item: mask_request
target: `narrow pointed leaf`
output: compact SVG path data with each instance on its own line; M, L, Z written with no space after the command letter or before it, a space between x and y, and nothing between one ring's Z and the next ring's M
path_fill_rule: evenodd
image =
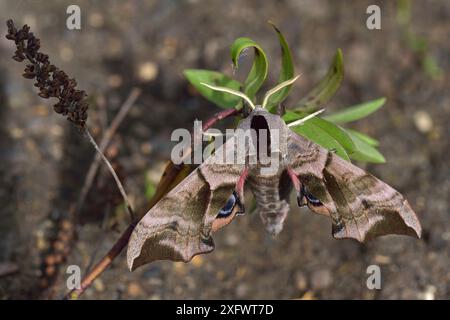
M253 64L249 73L244 83L243 91L253 102L255 96L257 92L264 82L267 76L268 68L268 63L265 52L263 50L258 44L249 38L242 37L235 40L231 47L231 54L233 65L237 70L238 66L239 58L245 49L254 48L254 57Z
M336 154L345 160L350 161L349 157L344 147L331 135L325 130L319 126L313 121L317 118L313 118L301 125L290 128L296 133L299 134L316 143L329 150L335 150ZM287 112L282 118L288 123L298 119L303 118L292 112Z
M384 105L386 99L383 97L353 106L347 108L339 112L329 115L324 118L335 123L345 123L354 121L366 117L377 110Z
M311 111L315 110L319 107L326 103L336 92L340 85L344 75L344 69L342 52L339 48L336 54L327 73L324 78L320 81L318 85L314 88L296 105L295 109L299 109L305 111Z
M374 138L362 133L361 132L350 129L347 128L346 131L356 136L368 144L374 147L378 147L379 145L379 141Z
M184 75L188 80L196 89L199 93L207 99L220 107L225 108L232 108L236 106L241 102L241 98L225 93L216 91L209 88L200 83L207 83L213 85L227 87L239 91L242 85L237 81L229 77L222 73L213 71L196 69L188 69L184 71Z
M315 117L309 120L310 121L325 131L341 144L345 148L347 153L352 153L356 147L353 141L348 133L344 129L337 125L331 122L319 117ZM303 119L308 113L303 112L299 112Z
M350 156L350 158L357 161L377 163L385 163L386 161L383 155L375 148L351 132L348 132L352 138L356 146L356 150Z
M350 135L346 131L346 130L335 124L317 116L307 121L320 128L327 133L341 145L345 150L349 154L355 151L356 147ZM287 121L291 122L298 119L302 119L309 114L305 112L295 112L288 111L282 119L289 119Z
M286 40L281 32L274 23L269 22L272 26L276 32L278 36L281 50L282 61L280 75L279 74L278 84L290 79L294 78L294 66L290 49ZM267 106L269 110L271 106L276 106L284 100L285 100L288 95L292 85L291 85L284 88L278 92L273 95L269 100L268 104Z

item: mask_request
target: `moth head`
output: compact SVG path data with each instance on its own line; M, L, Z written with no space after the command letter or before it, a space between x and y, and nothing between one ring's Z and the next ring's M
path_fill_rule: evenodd
M297 76L291 79L284 81L268 91L267 92L264 97L261 105L255 105L251 99L245 94L239 91L225 87L218 86L202 83L201 84L211 89L216 91L225 92L240 97L246 101L249 106L252 110L252 112L256 110L265 110L269 101L270 97L284 88L294 83L301 75L297 75ZM301 119L295 121L288 124L288 127L291 127L301 125L308 120L316 116L324 111L326 109L321 109Z
M253 110L257 107L266 108L268 103L271 96L279 91L295 82L299 78L299 74L298 76L283 82L279 84L273 88L268 91L267 92L264 97L261 106L255 106L251 99L245 94L239 91L235 90L225 87L218 86L202 83L201 84L211 89L216 91L225 92L240 97L246 101L251 109Z

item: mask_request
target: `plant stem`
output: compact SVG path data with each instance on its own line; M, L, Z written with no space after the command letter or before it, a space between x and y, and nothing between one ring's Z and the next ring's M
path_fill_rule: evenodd
M97 153L94 160L89 168L84 184L77 201L75 209L75 214L77 216L83 205L87 195L91 187L97 172L102 159L101 154L103 154L108 146L113 136L129 111L136 101L140 94L140 89L134 88L130 93L128 97L121 106L119 111L104 134L99 147L101 153Z
M107 269L112 262L120 253L127 244L130 237L134 228L135 224L130 224L128 227L114 245L108 252L106 256L101 259L88 274L87 276L83 278L80 288L74 289L67 294L63 299L78 299L85 291L94 281L98 277Z
M126 245L127 245L132 232L139 221L144 215L143 215L134 220L122 234L105 256L101 259L83 279L81 283L80 288L72 290L64 296L64 299L78 299L93 282L110 266L112 262L121 252ZM151 200L150 209L168 192L170 191L171 181L176 181L177 175L183 166L175 166L172 162L171 172L165 172L161 178L160 184L161 188L158 187L157 191ZM210 128L219 121L229 117L237 115L240 111L235 109L227 109L216 114L204 123L203 130L206 130ZM164 180L170 180L165 183L161 183Z
M88 129L85 125L84 130L84 131L90 142L94 147L101 158L106 165L113 177L120 192L125 203L126 207L131 219L131 221L134 221L134 212L128 198L124 188L120 180L111 164L99 147L93 138Z

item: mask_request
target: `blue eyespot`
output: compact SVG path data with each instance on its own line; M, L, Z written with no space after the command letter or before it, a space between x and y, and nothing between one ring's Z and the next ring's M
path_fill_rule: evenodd
M302 184L301 190L301 194L304 195L309 203L314 206L318 206L322 205L321 201L315 197L310 193L307 191L306 186L305 188Z
M228 199L225 205L219 212L217 216L217 218L225 218L227 217L232 213L235 206L238 201L238 198L235 192L234 191Z

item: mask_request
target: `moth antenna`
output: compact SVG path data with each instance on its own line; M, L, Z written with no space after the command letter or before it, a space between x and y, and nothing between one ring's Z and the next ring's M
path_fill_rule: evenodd
M255 107L253 103L249 97L243 93L229 88L219 86L215 86L208 84L202 82L201 84L213 90L218 91L229 93L242 98L248 103L251 108L251 109L255 109Z
M291 79L285 81L279 84L273 88L268 91L265 96L262 105L262 107L265 108L270 97L271 96L277 92L285 87L290 85L296 81L300 76L301 75L297 75L297 76Z
M288 124L286 125L289 127L301 125L312 118L316 116L324 111L325 111L325 109L321 109L301 119L295 121Z

